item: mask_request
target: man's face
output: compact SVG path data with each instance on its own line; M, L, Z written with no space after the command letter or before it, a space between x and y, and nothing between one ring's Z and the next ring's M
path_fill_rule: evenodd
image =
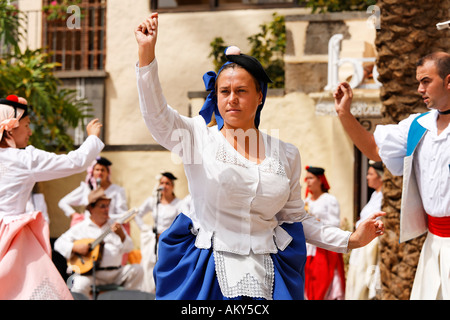
M428 60L421 66L417 67L416 78L419 82L418 92L422 95L425 103L429 109L435 109L443 111L448 109L450 106L450 74L444 79L441 78L438 73L434 61Z
M110 200L104 199L99 199L94 206L90 208L91 220L99 226L103 225L108 221L109 217L109 208Z

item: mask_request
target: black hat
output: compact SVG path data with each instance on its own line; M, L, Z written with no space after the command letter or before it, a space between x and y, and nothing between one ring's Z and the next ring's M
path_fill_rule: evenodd
M384 173L384 171L382 162L376 162L372 160L370 160L368 166L374 168L377 173L380 177L383 177Z
M103 157L97 157L96 160L97 164L103 165L106 166L111 166L112 164L109 160Z
M17 116L17 108L24 110L24 113L22 114L22 118L28 115L28 105L20 103L17 101L19 100L17 96L13 95L10 95L6 98L4 98L0 99L0 104L7 105L13 107L15 111L15 119Z
M163 171L162 176L164 176L170 179L171 180L177 180L177 176L176 178L172 173L168 172L164 172Z
M369 163L369 167L373 167L374 169L383 171L383 167L382 162L377 162L370 160Z
M231 62L237 63L239 65L243 67L256 78L256 79L265 83L272 83L272 81L266 73L260 62L254 57L243 54L236 55L232 54L233 55L226 55L227 60Z
M325 170L324 169L319 167L314 167L308 166L307 165L306 170L309 172L317 176L318 175L323 175Z

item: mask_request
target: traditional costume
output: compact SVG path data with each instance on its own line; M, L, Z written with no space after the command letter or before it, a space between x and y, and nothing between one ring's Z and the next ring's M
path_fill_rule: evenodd
M73 207L84 207L88 205L88 196L91 191L98 188L98 183L93 176L93 169L96 164L100 164L106 167L108 171L108 181L110 181L110 167L112 164L109 160L103 157L97 157L90 165L87 170L87 174L85 180L80 183L80 186L75 189L65 196L59 201L58 205L64 212L67 217L71 217L72 213L76 215L71 223L71 227L89 216L89 211L85 210L84 215L77 214ZM104 191L107 196L111 199L109 216L110 215L111 219L115 221L121 218L128 210L125 189L116 184L111 183ZM126 227L127 232L129 233L129 227Z
M0 149L0 300L21 299L73 299L66 284L51 260L51 250L48 225L40 211L26 212L27 201L36 182L61 178L84 171L89 164L102 149L104 145L98 137L91 134L77 150L70 152L66 155L58 155L40 150L30 146L23 149L16 148L13 140L8 138L7 142L10 147ZM0 99L0 140L5 131L19 126L19 119L24 116L27 106L19 103L15 100Z
M154 222L155 222L156 232L159 236L163 232L168 229L177 216L181 211L184 206L183 200L176 197L169 203L162 203L157 199L158 195L156 191L155 194L147 198L139 208L138 210L138 214L136 218L136 222L141 226L143 225L143 221L141 220L147 213L151 212ZM172 181L177 179L171 172L165 172L160 175L168 177ZM158 181L158 187L159 185L159 178Z
M159 242L159 258L155 267L156 299L240 299L249 297L255 299L303 299L304 265L306 258L305 240L332 250L346 252L349 239L351 233L324 225L305 213L300 193L300 156L296 146L283 142L260 131L265 145L265 158L260 164L250 161L235 150L220 131L223 121L218 111L214 89L217 76L212 71L204 75L206 88L211 91L199 116L192 118L182 116L169 106L164 98L158 76L157 59L142 68L136 67L137 82L141 111L145 122L156 141L182 158L191 196L191 210L179 215L169 229L161 235ZM256 59L241 54L237 55L227 55L228 63L235 62L247 69L260 83L264 97L255 118L255 126L259 126L259 117L267 90L268 77ZM213 113L218 125L207 127Z
M353 249L350 255L349 264L346 281L345 300L367 300L375 298L377 291L381 289L379 262L380 257L379 252L379 239L377 237L367 245L361 248ZM367 219L373 214L381 211L383 195L381 190L375 191L371 195L369 201L363 208L360 213L360 218L355 225L356 229L361 222ZM370 165L377 171L380 177L384 176L381 161Z
M153 292L155 288L153 275L153 271L157 258L156 250L157 246L157 239L164 231L168 229L175 219L182 211L185 206L184 201L176 197L169 203L162 203L158 201L159 193L156 191L159 186L160 176L158 176L155 194L147 198L138 210L138 214L135 219L140 229L141 233L140 237L141 253L142 258L141 263L144 269L144 277L143 290L149 292ZM151 212L154 223L153 227L144 223L142 219L148 212ZM171 172L165 172L160 175L166 177L173 181L177 179Z
M307 259L305 269L305 295L308 300L339 300L344 299L345 285L345 275L343 258L342 253L333 252L316 246L311 244L307 244ZM307 189L307 197L305 200L305 206L309 214L324 224L340 228L340 208L337 198L327 192L322 193L318 199L312 200ZM328 191L330 187L325 176L323 168L307 166L306 170L318 177L324 190Z
M438 111L432 109L429 113L412 115L395 125L377 126L374 135L381 159L392 174L397 175L403 175L402 207L400 217L400 241L404 242L416 237L428 231L426 239L422 248L410 299L450 299L450 154L450 125L438 135L437 123Z
M85 239L97 239L102 235L107 233L102 242L101 247L101 258L97 259L98 264L95 271L95 280L92 272L74 276L71 291L83 294L86 298L90 296L91 289L94 279L96 285L116 284L122 286L128 290L140 290L143 280L143 270L140 264L127 264L122 267L122 256L127 253L133 250L133 242L129 235L125 232L125 239L122 241L119 235L114 232L109 232L114 222L112 219L108 219L104 225L100 226L95 223L89 218L85 218L83 221L70 228L57 239L54 246L56 250L68 260L71 258L73 246L75 241ZM91 192L89 196L89 202L94 205L98 200L103 199L110 200L102 188Z

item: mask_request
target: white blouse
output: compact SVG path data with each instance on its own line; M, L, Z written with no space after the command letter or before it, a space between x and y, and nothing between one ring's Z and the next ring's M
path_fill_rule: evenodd
M373 214L381 211L382 201L383 198L382 191L374 191L371 195L369 202L364 206L360 213L360 218L356 223L355 227L357 228L361 222L362 222L368 218Z
M328 193L322 193L318 199L314 200L313 201L309 195L305 201L305 207L308 207L308 213L312 215L323 223L329 225L340 227L340 207L336 197Z
M166 103L159 80L156 58L151 64L141 68L136 65L137 84L141 111L146 124L156 141L182 158L192 200L189 216L193 222L196 233L196 247L201 248L210 248L213 244L213 249L219 252L228 252L241 255L275 253L279 250L284 250L293 238L279 226L284 223L302 222L307 241L333 251L346 252L349 238L351 233L322 224L304 211L299 181L301 170L300 156L296 147L291 144L280 141L262 132L265 145L265 159L259 164L250 161L237 152L216 127L208 127L201 116L190 118L180 115Z
M323 224L336 227L340 227L340 207L336 197L328 193L323 193L316 200L312 200L310 194L305 200L305 207L308 213ZM316 256L316 246L311 244L307 243L307 254L311 256Z
M417 181L423 204L425 211L432 216L439 217L450 216L450 125L439 135L437 133L437 120L438 114L437 110L431 110L429 114L422 116L418 121L427 131L424 137L417 147L413 163ZM386 166L392 174L400 176L403 175L403 159L406 155L408 130L412 122L419 114L415 114L402 121L397 125L378 125L374 133L376 143L379 148L379 154Z
M70 217L75 211L72 206L84 206L84 207L88 205L88 194L92 191L88 185L88 184L82 181L79 186L71 192L65 196L59 201L58 205L64 212L67 217ZM126 195L125 190L121 187L115 184L111 184L108 188L104 190L106 196L111 199L109 207L109 217L115 221L122 217L128 210L128 206L126 200ZM85 210L85 216L86 218L90 216L89 211Z
M58 155L56 154L37 149L33 146L29 146L24 149L10 148L0 148L0 219L9 220L22 214L26 213L26 206L35 183L41 181L46 181L64 177L81 172L86 169L104 147L103 142L97 137L91 134L78 149L65 154Z
M171 202L167 204L159 203L156 208L156 197L152 196L147 198L144 202L139 208L138 213L138 217L142 217L148 213L151 212L157 228L157 233L160 234L167 229L168 229L179 213L181 213L184 207L184 201L178 198L174 198ZM142 224L141 219L136 219L137 224Z

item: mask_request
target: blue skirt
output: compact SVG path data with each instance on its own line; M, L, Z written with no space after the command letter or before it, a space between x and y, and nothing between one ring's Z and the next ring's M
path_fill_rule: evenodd
M162 233L159 239L158 260L154 269L154 276L156 287L156 299L181 300L230 300L222 295L216 275L213 249L200 249L195 246L196 236L191 233L190 229L192 223L191 219L180 213L169 229ZM292 224L283 224L282 228L290 234L293 239L287 248L283 251L279 250L277 254L271 254L274 267L274 277L273 300L304 300L304 267L306 260L306 247L302 224L297 222ZM239 297L235 299L247 299L250 297Z

